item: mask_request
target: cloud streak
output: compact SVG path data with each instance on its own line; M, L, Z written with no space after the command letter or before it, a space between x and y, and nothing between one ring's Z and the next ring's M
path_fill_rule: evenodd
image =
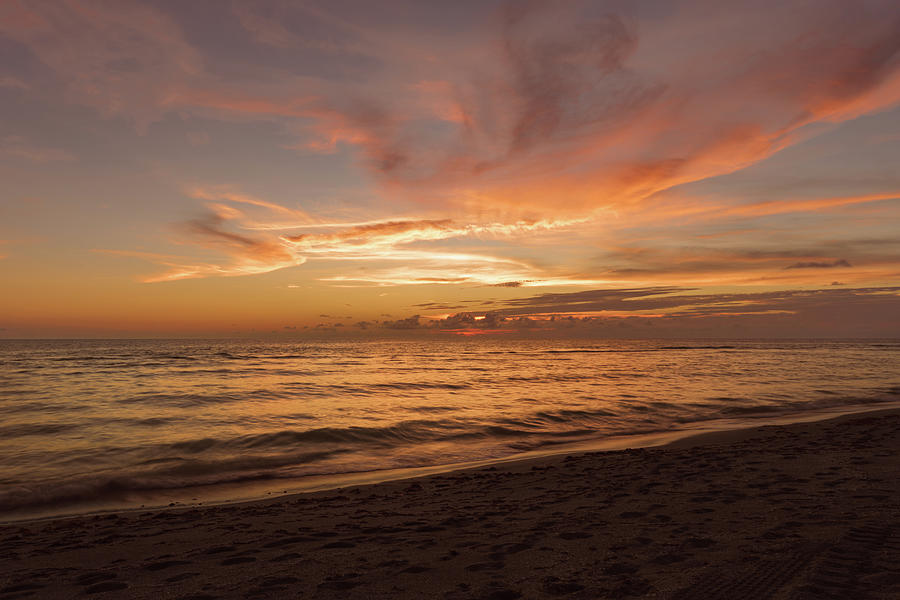
M849 268L853 266L846 260L840 259L832 262L818 262L814 261L808 262L798 262L785 267L785 269L811 269L833 268L840 267Z
M900 331L900 287L811 290L794 290L754 293L691 294L692 289L672 287L591 290L572 293L549 293L509 300L480 310L476 309L449 314L423 315L381 323L384 328L433 331L448 330L459 333L481 330L513 332L545 336L553 332L594 336L601 334L617 337L665 337L714 333L716 337L747 335L754 337L788 337L802 335L821 337L846 335L848 331L863 332L867 335L894 335ZM443 307L435 305L426 308L430 311L440 311ZM879 318L877 323L869 319L873 314Z
M381 265L402 262L402 267L379 267L359 274L322 277L323 281L341 285L410 285L464 283L492 285L521 280L534 281L541 271L526 262L492 254L467 252L432 245L444 241L468 238L493 239L513 239L581 224L584 220L549 220L477 223L460 223L450 219L377 220L360 223L329 222L300 210L290 208L246 194L227 186L198 186L187 189L192 198L208 201L205 213L177 225L175 241L219 253L228 259L225 264L203 263L150 253L124 253L147 259L170 268L164 273L145 278L148 283L209 276L253 275L300 265L310 260L375 262ZM287 219L283 224L272 224L273 219Z
M654 245L638 237L636 243L609 246L589 265L558 266L516 256L522 243L538 248L567 244L576 249L595 229L599 221L584 218L470 222L446 218L406 218L348 222L333 221L245 193L230 186L192 186L185 193L206 203L206 212L177 226L174 241L215 252L225 259L206 259L201 263L185 258L173 268L171 258L158 262L171 270L148 279L154 281L211 276L253 275L300 265L308 261L356 263L356 268L341 268L331 275L317 276L320 281L336 286L442 285L467 284L508 287L686 284L829 285L818 272L826 268L843 267L850 283L892 280L900 270L900 248L889 239L878 245L872 239L821 241L816 244L773 249L741 245L737 238L700 237L705 241L691 245L661 241ZM489 243L491 252L466 250L466 246ZM756 230L742 232L750 244Z

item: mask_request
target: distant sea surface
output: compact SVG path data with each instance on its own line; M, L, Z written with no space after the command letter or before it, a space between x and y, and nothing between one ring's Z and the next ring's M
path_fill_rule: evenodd
M127 505L176 495L185 490L202 500L204 491L251 482L273 485L308 477L493 459L582 441L689 428L723 419L755 424L775 416L900 401L900 341L612 341L608 342L481 340L340 343L217 341L0 341L0 517L29 513L77 511L78 507Z

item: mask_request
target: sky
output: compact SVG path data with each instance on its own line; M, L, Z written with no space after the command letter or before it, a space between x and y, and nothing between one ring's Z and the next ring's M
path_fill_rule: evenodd
M900 6L895 0L723 1L532 1L72 0L0 0L0 337L336 336L831 337L899 337L900 321Z

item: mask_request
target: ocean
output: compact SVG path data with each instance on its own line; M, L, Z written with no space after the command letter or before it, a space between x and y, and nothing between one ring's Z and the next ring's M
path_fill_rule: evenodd
M377 480L391 473L417 473L415 469L492 460L615 441L625 448L637 436L742 426L900 402L900 341L535 341L462 339L423 341L310 342L223 340L120 340L0 341L0 520L107 509L197 503L256 497L347 482Z

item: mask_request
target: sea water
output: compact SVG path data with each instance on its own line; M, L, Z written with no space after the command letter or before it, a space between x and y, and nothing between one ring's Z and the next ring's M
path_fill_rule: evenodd
M764 423L774 417L900 401L900 341L531 341L463 340L342 342L178 340L0 341L0 516L76 511L89 506L126 506L177 496L180 489L199 502L211 491L265 483L272 489L308 478L495 459L588 441L693 428L702 423Z

